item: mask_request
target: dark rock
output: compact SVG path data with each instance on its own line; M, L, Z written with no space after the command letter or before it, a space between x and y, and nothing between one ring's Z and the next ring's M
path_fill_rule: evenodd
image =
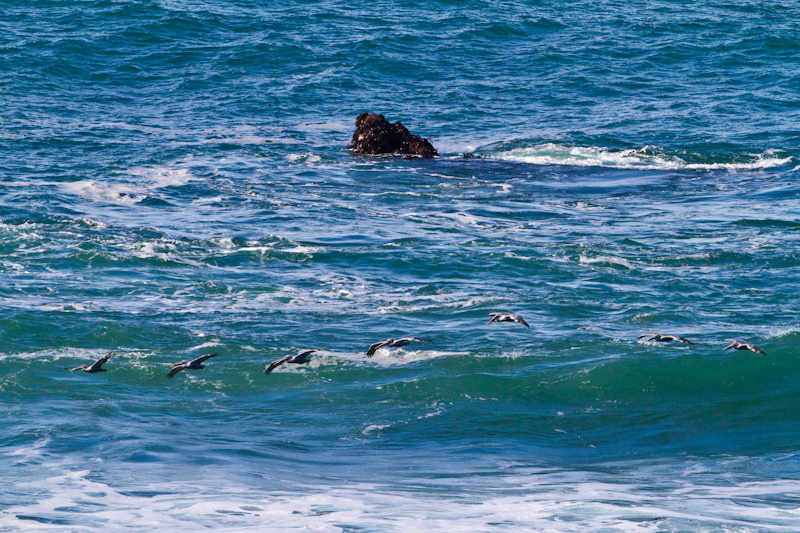
M363 113L356 118L356 130L353 135L352 143L347 147L356 153L369 155L386 154L416 155L426 157L438 156L438 153L429 141L411 133L398 121L393 124L389 122L380 114Z
M461 154L463 155L461 156L466 159L481 159L485 157L484 155L469 152Z

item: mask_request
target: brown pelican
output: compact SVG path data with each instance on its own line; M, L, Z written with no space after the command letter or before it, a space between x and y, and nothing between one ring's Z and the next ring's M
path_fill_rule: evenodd
M269 374L276 368L284 363L303 364L308 362L310 354L320 350L312 349L300 353L296 355L288 355L278 360L274 361L267 366L265 370L265 374Z
M493 318L486 323L488 324L494 322L516 322L524 325L529 328L528 323L519 315L507 313L499 312L495 312L488 314L493 317Z
M185 369L196 370L206 368L201 363L212 357L219 355L214 353L201 356L189 362L183 360L178 363L173 364L172 368L168 374L168 377L171 378L179 372Z
M85 372L90 373L104 372L107 370L101 367L104 365L115 352L109 352L91 365L84 364L77 367L70 369L66 369L71 372L78 370L81 370Z
M641 339L644 337L650 337L646 339L645 338L645 342L649 342L653 341L658 342L664 342L679 341L686 344L693 345L694 343L690 341L683 337L675 335L663 335L656 333L647 333L649 334L644 334L637 337L637 340Z
M730 340L731 344L722 350L734 349L737 350L750 350L759 354L766 355L766 353L759 347L753 344L740 341L736 339L724 339L729 342Z
M402 347L408 345L410 342L415 341L430 342L429 340L413 337L406 337L398 339L392 339L392 338L372 344L366 353L367 357L372 357L379 348L386 347Z

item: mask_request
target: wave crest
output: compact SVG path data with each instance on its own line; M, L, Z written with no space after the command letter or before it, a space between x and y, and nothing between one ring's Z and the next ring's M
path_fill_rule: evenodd
M487 158L541 165L554 165L654 170L756 170L779 167L792 163L797 158L785 152L776 150L767 150L760 153L739 152L727 153L705 153L682 150L671 151L660 147L646 146L639 148L620 149L598 146L581 146L570 144L549 142L532 144L522 141L509 141L483 147L479 152Z

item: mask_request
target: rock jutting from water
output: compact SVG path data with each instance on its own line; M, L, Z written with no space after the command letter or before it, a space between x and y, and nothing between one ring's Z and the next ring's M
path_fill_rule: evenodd
M408 129L399 122L389 123L382 114L368 113L363 113L356 118L356 130L353 135L352 143L347 147L357 154L373 155L384 154L413 155L425 157L431 157L438 156L438 152L429 141L417 135L411 134Z

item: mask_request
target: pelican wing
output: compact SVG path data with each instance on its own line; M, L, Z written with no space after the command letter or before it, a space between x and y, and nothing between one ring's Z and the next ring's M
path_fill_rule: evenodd
M87 369L88 372L96 372L100 370L103 365L107 362L114 353L115 352L109 352L109 353L100 358Z
M310 355L320 350L316 349L311 349L313 350L308 350L300 353L290 358L288 361L297 364L303 364L307 362Z
M171 378L185 368L185 363L178 363L172 366L172 368L168 374L168 378Z
M383 341L375 343L371 345L366 353L367 357L372 357L377 350L382 347L392 343L394 339L388 339Z
M682 336L674 335L661 335L660 338L661 341L678 341L687 344L695 344Z
M265 375L269 375L273 370L287 361L293 356L289 355L288 355L278 360L274 361L267 366L265 370Z
M82 370L88 367L85 364L84 365L80 365L80 366L69 369L65 369L71 372L77 371L78 370Z
M732 341L730 345L723 349L723 351L731 349L736 348L737 345L740 344L739 341L731 339L724 339L727 341Z
M193 360L189 363L189 366L194 366L200 364L210 358L219 355L216 353L211 353L213 354L209 354L201 356Z
M515 321L529 328L530 327L526 321L520 316L519 315L515 315L514 318Z

